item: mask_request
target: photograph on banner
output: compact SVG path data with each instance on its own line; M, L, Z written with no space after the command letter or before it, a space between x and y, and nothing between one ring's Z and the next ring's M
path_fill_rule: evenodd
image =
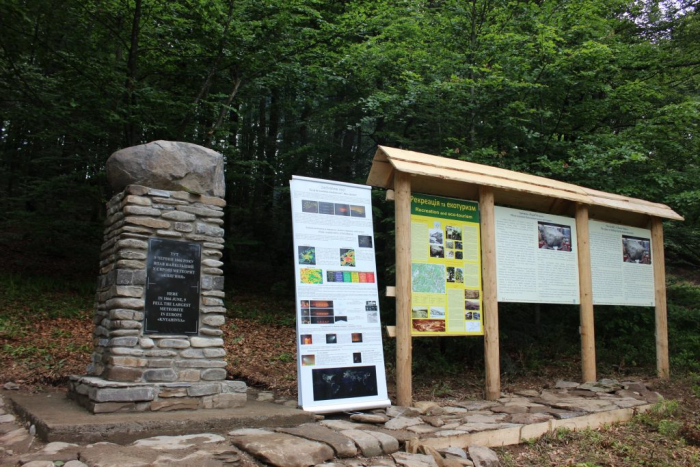
M299 403L306 410L318 413L384 407L390 405L387 393L380 320L375 258L370 187L295 176L290 183L292 208L296 290L298 373Z
M591 220L589 225L593 303L599 305L655 306L654 277L651 256L651 230Z
M498 302L513 302L565 304L580 304L579 289L577 239L574 219L566 217L495 206L495 215L497 290Z
M413 193L411 203L411 286L412 290L411 311L412 336L464 335L483 335L479 211L477 202Z

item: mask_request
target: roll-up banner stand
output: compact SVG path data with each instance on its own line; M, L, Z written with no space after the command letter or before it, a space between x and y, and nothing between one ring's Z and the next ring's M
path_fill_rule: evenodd
M294 176L290 183L294 240L294 252L297 326L297 365L299 404L304 410L317 413L325 413L386 407L391 405L387 392L380 319L372 217L371 190L369 186Z

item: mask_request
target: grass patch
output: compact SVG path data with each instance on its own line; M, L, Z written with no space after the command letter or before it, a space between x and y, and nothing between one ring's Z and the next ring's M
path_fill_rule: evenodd
M79 281L71 281L48 277L32 277L14 274L0 274L0 332L13 333L20 331L7 321L44 319L81 317L88 313L92 313L93 299L95 291L95 284Z
M683 418L682 404L675 400L662 400L647 412L637 415L628 423L606 425L598 429L587 429L575 432L563 428L523 445L496 449L505 467L555 465L583 467L602 466L628 467L637 466L693 466L700 465L700 450L692 447L683 436L683 429L688 420Z
M229 291L225 300L228 316L231 318L238 318L246 320L251 320L264 325L268 325L288 327L294 327L296 322L296 308L293 300L281 298L275 296L255 295L235 293Z

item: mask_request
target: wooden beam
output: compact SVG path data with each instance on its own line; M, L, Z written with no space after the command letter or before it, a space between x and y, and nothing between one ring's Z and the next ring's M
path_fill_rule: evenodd
M483 298L484 340L485 352L485 377L486 381L485 396L487 400L497 400L500 396L499 328L498 315L496 266L494 194L491 187L480 186L479 191L481 234L482 264Z
M395 208L396 274L396 371L397 399L398 405L407 407L412 405L412 347L411 324L411 216L410 208L411 204L411 181L409 173L396 172L394 180Z
M576 224L579 278L580 296L580 327L582 372L583 382L596 382L596 359L595 350L594 317L590 247L588 206L584 204L576 204Z
M655 300L655 323L657 370L657 374L659 378L667 379L670 375L668 345L667 309L664 248L663 229L662 220L657 217L651 217L651 224L652 248L652 259L654 274Z
M554 419L546 422L486 431L477 431L472 433L440 437L425 438L421 439L416 438L406 441L406 451L409 452L421 446L427 446L436 449L443 449L455 446L469 446L474 444L487 447L498 447L523 443L529 440L536 439L548 433L554 433L558 430L564 428L574 431L579 431L587 429L595 429L602 426L631 420L637 414L646 412L652 409L653 403L630 408L620 409L584 415L572 418L558 420Z
M555 215L565 215L570 212L573 204L571 201L560 199L555 199L551 201L550 208L548 212Z

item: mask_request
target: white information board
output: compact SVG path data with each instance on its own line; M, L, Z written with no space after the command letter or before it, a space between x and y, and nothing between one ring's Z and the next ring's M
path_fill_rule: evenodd
M655 306L654 280L651 253L651 230L591 220L589 226L593 296L593 305Z
M372 216L371 187L295 176L290 182L294 238L297 325L298 381L299 404L307 411L323 413L386 407L391 405L387 392L380 321Z
M495 206L495 219L497 278L497 292L498 302L516 302L574 304L580 304L579 288L577 242L575 220L571 218Z

